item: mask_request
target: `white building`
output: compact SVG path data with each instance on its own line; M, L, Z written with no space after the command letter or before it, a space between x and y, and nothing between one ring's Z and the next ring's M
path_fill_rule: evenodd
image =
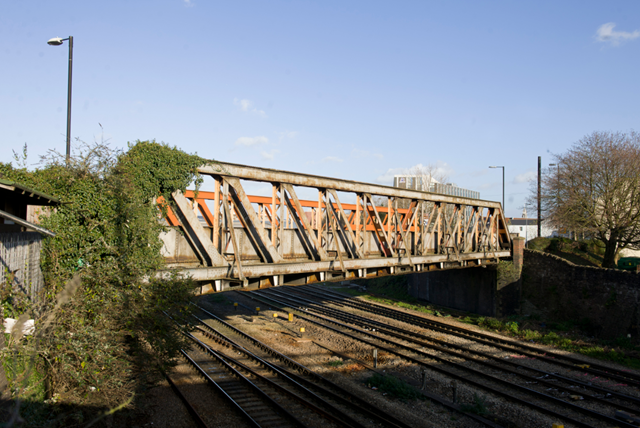
M527 218L527 214L526 209L523 209L523 218L506 218L509 233L513 235L516 234L528 241L538 237L538 223L537 218ZM541 237L551 237L557 235L557 231L547 225L543 220L541 227Z
M451 183L440 183L432 177L422 176L418 176L410 174L394 175L394 187L418 190L454 196L470 198L476 199L480 199L480 192L467 189L461 188Z

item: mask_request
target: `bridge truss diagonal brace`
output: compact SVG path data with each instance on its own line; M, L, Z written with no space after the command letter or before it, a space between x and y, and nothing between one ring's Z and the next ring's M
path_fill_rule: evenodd
M187 224L181 225L185 228L190 228L193 234L187 232L186 235L192 242L196 248L203 248L211 262L212 266L228 266L228 263L216 249L213 244L213 243L208 237L206 232L200 223L197 217L186 198L179 190L172 194L172 196L182 216L181 216Z
M291 205L289 208L301 234L304 234L305 240L305 245L308 246L310 251L313 252L313 247L312 243L316 243L315 251L321 260L325 261L329 259L328 255L323 247L317 244L317 239L311 235L312 233L312 229L307 219L293 186L283 183L282 186L284 190L289 193L290 197L289 199L283 191L283 198L288 205L290 205L292 201L295 208L295 211Z
M245 282L246 278L243 272L241 260L241 250L238 244L233 223L233 218L230 211L229 204L229 193L228 182L223 182L223 205L225 222L224 220L225 227L228 231L230 236L234 254L235 264L236 262L238 276L241 281Z
M345 212L341 203L339 199L336 191L332 189L327 189L333 197L336 203L338 210L338 212L342 218L347 232L342 235L346 238L346 244L350 246L355 254L358 258L364 258L362 253L357 244L356 238L354 233L351 227L351 223Z
M377 220L377 224L375 221L373 223L376 234L381 247L383 248L383 252L388 256L396 257L396 254L393 248L389 237L385 231L383 223L377 210L373 202L371 195L366 192L364 195L368 201L365 202L365 207L369 213L372 218ZM386 250L384 246L385 244L382 243L383 238L387 246ZM375 215L376 216L371 216L371 210Z
M285 261L277 251L266 231L262 226L261 222L254 210L240 182L240 180L234 177L224 177L224 179L233 189L253 226L258 233L260 242L266 249L274 262L279 263Z
M406 256L412 269L414 268L414 264L411 258L411 248L409 244L409 240L406 232L404 228L397 210L395 210L396 230L400 224L400 232L402 240L402 244L404 247ZM396 247L399 249L399 246Z

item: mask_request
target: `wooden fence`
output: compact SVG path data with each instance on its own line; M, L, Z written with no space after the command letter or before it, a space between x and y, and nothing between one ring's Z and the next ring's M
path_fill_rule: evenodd
M20 291L29 296L32 300L36 300L44 286L44 281L40 266L40 253L42 246L43 237L40 233L34 232L21 232L19 233L0 233L0 284L11 283L14 290Z

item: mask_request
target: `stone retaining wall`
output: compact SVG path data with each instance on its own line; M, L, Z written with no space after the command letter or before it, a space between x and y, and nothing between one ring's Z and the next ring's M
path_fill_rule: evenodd
M537 309L545 319L556 321L572 321L592 332L598 338L612 339L631 334L632 340L637 342L640 331L640 277L639 273L592 267L579 266L553 255L526 249L524 253L524 261L522 275L522 298L535 305L534 313ZM528 308L524 312L532 312Z

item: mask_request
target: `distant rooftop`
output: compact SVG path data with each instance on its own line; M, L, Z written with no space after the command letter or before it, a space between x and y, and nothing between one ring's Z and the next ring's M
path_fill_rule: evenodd
M431 177L430 178L408 174L394 175L394 187L418 190L447 195L477 199L480 199L480 192L462 188L453 183L441 183Z

